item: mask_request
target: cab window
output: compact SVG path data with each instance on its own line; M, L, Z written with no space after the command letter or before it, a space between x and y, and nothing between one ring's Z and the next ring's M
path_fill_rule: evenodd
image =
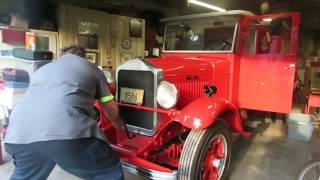
M255 20L250 22L246 30L245 48L245 52L248 54L290 54L291 35L292 29L291 18L281 18L279 19L263 19L259 21Z

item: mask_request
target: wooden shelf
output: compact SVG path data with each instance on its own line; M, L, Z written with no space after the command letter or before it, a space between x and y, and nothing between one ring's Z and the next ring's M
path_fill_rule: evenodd
M94 52L99 53L101 51L97 49L85 49L86 52Z

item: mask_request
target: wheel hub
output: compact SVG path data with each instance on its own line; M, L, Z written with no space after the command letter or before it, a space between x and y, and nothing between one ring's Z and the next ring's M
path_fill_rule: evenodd
M222 163L220 162L222 162L221 159L216 159L212 161L212 164L214 168L220 168Z
M208 147L203 163L202 178L204 180L219 180L222 176L225 169L225 165L227 157L227 152L228 150L226 138L221 134L217 134L219 135L214 136L211 142Z

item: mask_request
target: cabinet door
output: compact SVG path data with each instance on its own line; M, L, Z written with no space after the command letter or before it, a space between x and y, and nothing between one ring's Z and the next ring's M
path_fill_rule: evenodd
M145 21L141 19L134 18L110 14L111 32L111 50L112 66L115 68L119 65L126 62L127 61L134 58L143 57L144 53L145 37ZM133 36L135 35L130 33L131 28L130 27L130 21L132 20L136 20L140 22L141 22L141 36Z
M53 54L53 59L54 59L58 58L59 54L58 34L57 32L53 32L47 31L30 29L31 32L35 33L36 38L37 36L38 46L38 50L44 50L44 51L48 50L52 52Z
M108 64L107 59L108 53L108 40L109 30L107 20L108 22L108 15L103 12L99 12L85 9L81 11L81 15L79 11L74 12L77 14L77 20L74 25L75 25L74 42L86 48L86 55L89 60L94 63L102 67L106 67Z
M108 60L109 38L109 17L107 13L81 8L63 5L59 6L59 15L60 13L59 22L59 29L60 43L62 47L67 46L73 44L78 44L86 48L87 58L96 64L102 67L107 67L109 64Z
M299 24L299 14L295 13L287 13L289 14L284 14L261 16L255 16L245 17L242 22L242 47L240 62L239 91L239 106L244 108L267 111L286 113L291 111L292 99L294 84L296 67L297 51Z

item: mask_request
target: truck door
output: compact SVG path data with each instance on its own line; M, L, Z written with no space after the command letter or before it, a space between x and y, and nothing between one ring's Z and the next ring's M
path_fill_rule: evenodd
M241 43L242 47L240 52L241 56L240 61L238 102L240 107L243 108L284 113L290 112L291 110L296 67L297 52L300 17L298 13L286 13L284 14L280 14L260 16L252 16L244 17L241 21L242 28L241 29Z

